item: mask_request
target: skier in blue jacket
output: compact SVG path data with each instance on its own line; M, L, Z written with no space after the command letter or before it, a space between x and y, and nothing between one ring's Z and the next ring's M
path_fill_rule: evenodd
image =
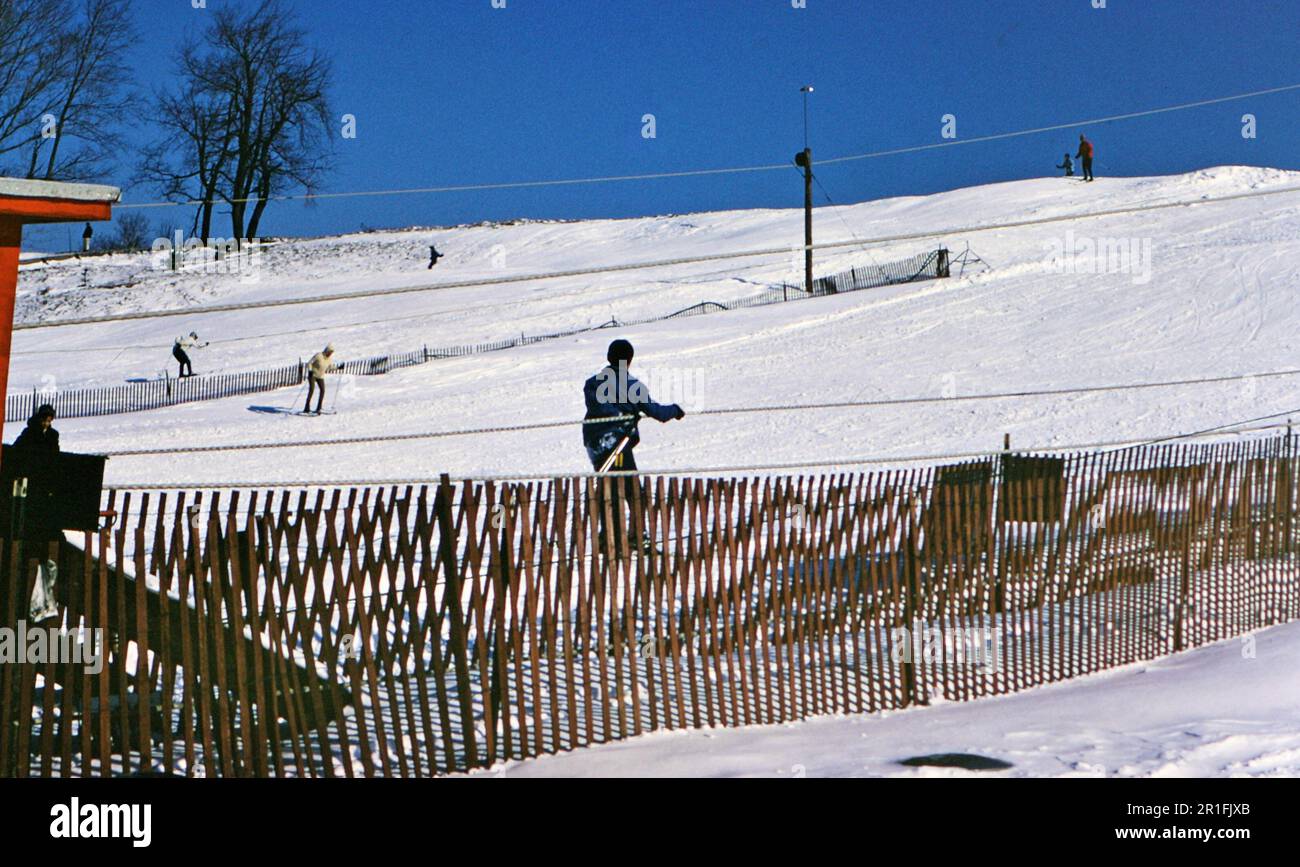
M654 402L645 386L627 372L635 351L628 340L618 339L610 344L607 353L608 366L585 382L584 391L587 420L627 416L631 418L583 424L583 437L588 456L597 472L617 452L608 470L618 472L637 471L633 450L639 442L638 417L643 414L662 422L682 419L686 413L676 404L665 405ZM610 503L614 527L614 549L621 558L625 553L623 540L626 534L635 537L636 528L627 534L623 507L624 501L633 500L637 494L637 478L627 476L612 484ZM604 484L598 488L596 507L601 517L597 544L600 552L605 554L606 534ZM642 550L648 553L652 550L651 540L643 534ZM617 449L625 436L628 443L621 449Z
M599 470L626 435L629 441L609 468L615 471L629 471L637 469L632 449L639 443L638 416L643 414L663 423L683 418L685 414L681 407L675 404L662 405L654 402L645 386L628 372L634 353L633 345L625 339L617 339L610 344L607 353L608 366L588 379L584 386L587 420L607 417L634 416L630 419L583 424L584 445L594 468Z

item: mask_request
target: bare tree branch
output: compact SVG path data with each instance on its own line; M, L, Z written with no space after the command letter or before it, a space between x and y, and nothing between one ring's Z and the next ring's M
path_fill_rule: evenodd
M119 123L128 106L130 79L124 56L136 37L130 23L130 0L61 0L5 0L0 5L0 156L22 154L21 163L0 164L5 173L40 179L89 180L105 175L120 149Z

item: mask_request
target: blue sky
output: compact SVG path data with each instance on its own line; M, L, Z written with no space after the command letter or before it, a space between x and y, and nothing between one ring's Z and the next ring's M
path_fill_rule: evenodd
M939 142L943 114L954 114L960 139L1299 83L1300 4L1278 0L1108 0L1104 9L1092 9L1092 0L809 0L801 10L787 0L508 0L504 10L485 0L380 0L348 3L290 0L311 40L334 58L334 115L355 114L357 138L335 138L336 167L322 189L344 191L640 173L784 162L803 146L801 84L816 86L810 102L813 159ZM793 169L773 172L553 188L358 198L272 205L262 226L265 234L321 234L381 226L444 224L515 217L609 217L802 204L802 183ZM1300 168L1300 90L1164 115L1085 128L1097 147L1097 175L1169 174L1222 163ZM840 204L1050 174L1078 133L1067 131L823 167L817 176ZM228 0L207 0L208 10L193 9L189 0L136 0L141 43L131 59L146 91L171 77L171 56L182 37ZM1243 139L1240 117L1249 111L1258 117L1258 138ZM134 168L130 149L111 183L125 184ZM643 139L641 117L650 112L657 118L657 138ZM44 238L45 246L66 247L65 230L51 227ZM124 201L154 201L155 192L128 187ZM138 143L151 133L146 122L130 133Z

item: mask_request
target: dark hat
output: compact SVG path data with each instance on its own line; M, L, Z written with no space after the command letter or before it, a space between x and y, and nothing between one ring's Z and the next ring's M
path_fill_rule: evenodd
M35 417L39 419L48 418L52 419L56 417L56 412L52 405L48 404L42 404L35 413Z
M607 360L610 365L614 365L621 361L625 361L629 362L633 359L634 351L632 344L627 339L616 339L610 343L607 353Z

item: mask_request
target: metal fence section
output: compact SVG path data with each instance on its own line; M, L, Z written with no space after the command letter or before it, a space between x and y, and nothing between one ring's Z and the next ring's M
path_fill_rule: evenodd
M1157 657L1300 617L1300 575L1295 554L1296 438L1290 435L1233 444L1155 446L1057 457L1010 454L969 463L855 474L730 478L561 478L532 483L454 482L382 488L106 494L115 524L72 543L3 545L0 624L18 630L43 560L57 564L59 617L47 647L66 635L101 636L102 665L65 655L7 661L0 670L0 776L97 776L147 772L201 776L432 776L612 741L655 730L764 724L1005 694Z
M746 308L921 280L948 277L948 250L942 249L895 263L860 268L816 280L811 295L801 286L784 285L726 304L708 301L668 314L625 320L614 320L598 325L474 344L422 349L402 354L384 355L339 363L339 372L352 375L377 375L438 359L453 358L509 349L613 327L627 327L694 315ZM41 404L51 404L60 417L81 417L141 411L190 402L224 398L303 384L305 372L302 363L271 370L132 383L116 387L63 390L52 389L7 395L4 420L13 422L26 420Z

